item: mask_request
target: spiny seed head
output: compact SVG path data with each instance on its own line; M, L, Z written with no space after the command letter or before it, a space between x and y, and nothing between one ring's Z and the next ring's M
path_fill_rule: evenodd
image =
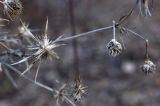
M48 57L51 61L53 58L59 59L59 57L55 52L53 49L63 45L65 44L60 44L56 43L56 41L58 38L55 40L54 41L49 39L47 35L48 25L48 18L46 22L44 37L43 35L42 39L40 39L36 37L26 28L24 24L23 25L27 32L31 34L30 35L36 42L37 47L34 48L34 47L31 49L37 50L34 54L34 56L38 59L48 59Z
M115 40L117 39L112 39L107 45L107 47L106 45L109 55L110 55L114 57L118 55L122 52L122 45L117 41Z
M80 102L82 98L84 95L84 93L85 95L87 91L87 87L82 85L82 82L80 81L76 81L74 87L73 95L71 96L73 96L73 100L76 102Z
M39 58L48 58L52 60L54 58L59 59L59 56L55 53L53 49L59 46L61 46L53 43L51 43L53 42L49 40L47 36L44 36L43 40L41 40L43 41L39 40L39 48L35 54L36 57Z
M18 0L5 0L4 3L4 11L8 16L8 17L12 19L14 17L22 13L22 5L20 1Z
M150 60L146 60L142 66L141 67L142 71L147 74L153 73L156 69L156 65L151 61Z

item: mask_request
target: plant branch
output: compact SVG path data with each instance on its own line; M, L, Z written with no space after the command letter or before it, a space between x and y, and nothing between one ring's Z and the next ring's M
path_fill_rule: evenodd
M116 25L115 27L115 21L113 19L113 39L115 39L116 31L116 27L115 29Z
M87 36L93 33L103 31L101 30L107 30L113 28L113 26L109 26L107 27L99 28L94 30L82 33L72 36L64 38L62 38L56 41L55 43L60 42L62 42L70 40L77 39L77 38ZM94 35L95 34L93 34L93 35Z
M148 46L149 44L147 39L146 41L146 59L148 60L149 59L148 52Z
M138 37L146 41L148 39L145 38L141 35L127 28L125 28L123 27L124 30L129 32Z
M73 49L73 56L74 56L73 60L74 58L73 63L74 61L73 65L74 65L75 79L79 78L77 79L79 79L80 74L79 65L79 56L78 49L77 40L75 39L74 38L72 43ZM69 9L69 13L70 23L69 21L72 36L74 36L76 33L76 25L75 21L76 23L74 12L74 4L73 0L69 0L69 5L68 3Z
M51 92L54 92L57 91L41 83L38 82L34 83L36 82L25 75L22 75L23 78L29 81L38 86L47 90ZM6 63L1 63L3 64L7 67L12 70L19 75L23 74L17 69L10 65Z

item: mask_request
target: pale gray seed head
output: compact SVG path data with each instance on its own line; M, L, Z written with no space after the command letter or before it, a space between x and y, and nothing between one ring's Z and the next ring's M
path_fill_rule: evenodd
M141 68L144 73L148 74L152 73L156 70L156 66L152 61L148 60L146 60L144 64L143 64Z
M107 44L106 48L107 46L107 50L109 54L110 55L114 57L118 55L122 52L122 45L117 41L115 40L117 39L113 39Z

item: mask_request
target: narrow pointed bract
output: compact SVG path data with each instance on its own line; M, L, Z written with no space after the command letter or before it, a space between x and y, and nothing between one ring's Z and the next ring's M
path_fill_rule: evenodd
M139 10L142 16L151 16L151 13L149 7L149 0L138 0L138 2Z

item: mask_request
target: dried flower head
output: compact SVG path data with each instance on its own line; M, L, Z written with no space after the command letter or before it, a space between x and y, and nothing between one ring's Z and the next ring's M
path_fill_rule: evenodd
M43 59L48 59L52 60L53 58L58 59L59 59L59 57L55 52L53 49L58 47L62 45L65 45L63 44L56 44L55 41L60 38L57 38L57 39L53 41L49 40L48 35L47 37L48 23L48 18L47 20L45 29L45 33L44 36L42 40L36 39L38 38L33 37L36 41L38 44L37 43L38 47L36 47L37 51L34 55L38 59L42 58Z
M107 47L106 45L109 55L110 55L114 57L118 55L122 52L122 45L117 41L115 40L117 39L112 39L107 45Z
M141 15L146 16L151 16L151 13L149 9L149 0L138 0L137 2L139 6L139 8Z
M82 81L76 81L75 84L74 88L74 92L72 96L73 96L73 100L76 102L80 102L82 98L82 95L83 97L86 93L87 92L86 88L88 87L83 86L81 82Z
M58 44L54 43L57 42L55 41L61 38L63 36L58 37L57 39L53 41L49 39L47 35L48 25L48 19L47 19L45 28L45 32L43 36L42 35L42 39L35 37L28 28L28 25L25 25L21 20L22 25L23 26L19 28L20 33L24 33L29 37L30 37L36 42L36 46L31 47L30 50L32 50L36 51L33 55L38 59L43 59L41 58L45 59L49 59L47 58L52 59L54 58L59 59L59 56L55 53L53 49L62 45L65 45L63 44Z
M59 55L58 57L57 53L55 53L55 51L53 49L60 46L61 45L55 44L51 41L49 40L47 36L44 36L43 40L41 41L39 41L39 48L38 46L37 51L34 55L35 55L37 59L43 58L41 59L48 59L52 60L53 58L58 59L59 59Z
M150 60L146 60L142 66L141 67L142 71L147 74L153 73L156 69L156 65L151 61Z
M55 41L61 38L61 36L57 38L57 39L53 41L49 39L47 35L48 25L48 18L47 20L45 30L45 31L44 35L42 39L40 39L34 36L30 31L31 30L28 30L26 26L23 23L24 28L32 39L36 42L36 45L30 45L32 46L27 49L31 52L32 52L30 56L29 54L29 56L24 58L19 61L12 64L12 65L16 65L27 61L30 59L32 59L33 60L23 73L20 75L23 75L30 70L33 66L34 65L37 63L38 63L38 66L35 77L35 83L39 72L39 69L41 64L41 60L45 59L49 59L52 60L53 58L58 59L59 59L59 57L55 51L53 49L58 47L62 45L65 45L63 44L58 44L54 43L57 42Z
M5 1L1 2L4 6L4 14L5 12L7 16L12 20L12 18L13 18L22 13L22 7L23 9L21 2L18 0L3 0Z

